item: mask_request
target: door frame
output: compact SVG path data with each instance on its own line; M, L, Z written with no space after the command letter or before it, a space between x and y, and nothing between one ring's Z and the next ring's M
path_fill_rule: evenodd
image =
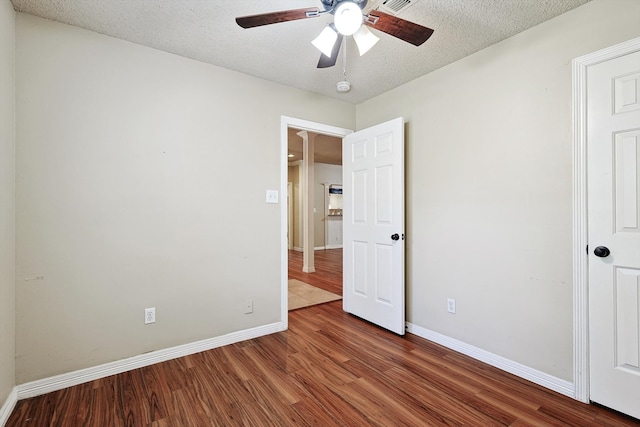
M281 164L280 192L283 196L287 194L288 178L288 129L290 127L311 132L334 136L341 138L353 132L353 130L291 117L282 115L281 118L281 148L280 152ZM288 214L287 203L282 199L281 206L281 320L284 330L288 329L288 247L287 232L288 228L287 219Z
M589 403L589 345L588 336L589 332L588 289L588 255L586 249L588 243L587 210L587 111L586 106L587 96L587 70L590 66L616 58L640 50L640 37L573 59L572 72L573 91L572 95L573 117L573 281L574 363L573 381L574 387L574 398L585 403Z
M293 249L294 243L294 230L293 226L294 220L294 206L291 202L293 198L293 187L292 182L287 181L287 249L289 250Z

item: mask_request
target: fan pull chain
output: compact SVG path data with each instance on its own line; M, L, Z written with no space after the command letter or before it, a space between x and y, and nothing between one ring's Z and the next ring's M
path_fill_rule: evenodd
M338 92L344 93L350 91L351 87L350 83L347 80L347 46L346 37L342 41L343 57L343 70L344 80L337 83L336 87Z
M345 36L343 39L343 69L344 81L347 81L347 39Z

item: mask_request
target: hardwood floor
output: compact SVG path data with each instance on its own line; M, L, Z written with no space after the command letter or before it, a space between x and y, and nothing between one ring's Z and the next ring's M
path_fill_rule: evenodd
M287 331L176 359L18 402L6 426L83 426L143 426L156 427L179 426L417 426L459 425L482 426L624 426L639 425L637 421L595 405L583 404L410 334L402 338L341 311L341 302L337 301L291 312Z
M342 282L342 276L343 272L342 261L342 249L316 250L314 262L316 271L313 273L306 273L302 272L303 260L303 253L297 251L289 250L288 259L288 274L290 279L296 279L341 296L343 291Z

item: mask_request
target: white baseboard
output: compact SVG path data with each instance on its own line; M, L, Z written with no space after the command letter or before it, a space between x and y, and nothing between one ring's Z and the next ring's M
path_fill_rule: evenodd
M333 249L343 248L343 244L338 244L340 245L331 245L314 247L314 251L322 250ZM299 247L294 247L291 249L298 252L302 252L304 251L303 248Z
M544 387L570 397L575 398L574 384L568 381L553 376L481 349L463 342L407 322L406 327L406 331L478 360Z
M16 387L15 386L0 409L0 427L4 427L10 416L18 400L18 396Z
M12 391L0 409L0 427L5 425L18 400L40 395L109 376L173 359L274 333L284 330L282 321L262 326L192 343L161 350L89 368L34 381L16 386ZM407 322L407 332L419 336L520 377L569 397L575 397L574 387L573 383L558 378L457 340Z
M274 323L195 342L170 348L160 350L109 363L34 381L16 386L17 392L17 399L24 399L40 395L120 373L200 352L278 332L285 330L284 322Z

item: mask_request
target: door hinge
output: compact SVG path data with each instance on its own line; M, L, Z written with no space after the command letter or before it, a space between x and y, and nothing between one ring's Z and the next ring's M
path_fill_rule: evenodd
M586 245L586 252L588 255L589 251L589 247L590 246Z

